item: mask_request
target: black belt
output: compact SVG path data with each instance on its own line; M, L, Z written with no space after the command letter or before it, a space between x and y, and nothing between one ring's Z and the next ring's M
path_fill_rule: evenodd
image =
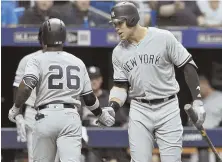
M75 106L71 104L62 104L63 106L63 108L71 108L75 109ZM41 110L49 107L47 106L51 104L44 104L46 105L42 105L37 108L40 110Z
M160 99L147 100L145 99L135 99L136 101L144 103L153 104L159 104L165 102L174 98L175 98L175 95L173 95L171 96L166 98Z

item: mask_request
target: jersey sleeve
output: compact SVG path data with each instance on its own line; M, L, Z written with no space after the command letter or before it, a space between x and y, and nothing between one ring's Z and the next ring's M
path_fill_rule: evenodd
M129 81L128 80L123 70L122 69L120 64L114 55L113 54L112 59L113 68L114 72L113 77L114 81L123 82Z
M177 66L179 68L181 67L189 61L192 57L191 55L183 46L174 36L171 32L168 32L166 42L167 40L167 50L169 57L173 64Z
M38 60L37 61L36 57L34 57L30 59L29 60L26 65L25 70L24 77L29 77L37 81L39 81L40 75L40 71L41 67L40 69L40 64Z
M21 82L25 72L25 68L27 63L27 60L25 56L19 63L18 68L17 66L16 74L14 79L13 86L18 87L20 83Z
M83 89L80 95L81 96L87 95L88 94L94 91L92 91L91 83L87 70L84 64L83 71L84 72L83 79L83 83L84 81L83 85Z

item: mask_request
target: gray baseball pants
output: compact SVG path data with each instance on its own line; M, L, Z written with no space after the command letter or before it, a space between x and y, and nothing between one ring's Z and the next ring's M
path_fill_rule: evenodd
M36 121L33 132L33 156L34 162L54 162L57 150L60 158L60 162L80 162L81 154L81 149L82 145L81 141L82 135L82 128L80 117L76 109L70 108L64 108L62 104L50 104L48 108L43 109L39 111L40 114L44 114L44 118L42 118Z
M129 140L131 156L131 162L152 162L152 152L154 145L155 140L158 145L160 153L161 162L181 162L182 142L182 137L183 129L180 116L180 111L177 97L160 104L154 104L152 105L145 103L138 102L134 100L131 101L128 133L129 135Z

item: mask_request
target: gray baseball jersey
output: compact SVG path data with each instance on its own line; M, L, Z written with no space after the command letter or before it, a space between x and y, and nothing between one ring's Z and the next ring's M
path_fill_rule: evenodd
M38 50L40 51L37 51L28 55L27 55L21 59L21 61L19 63L18 67L16 71L16 75L14 81L13 86L18 87L19 87L20 82L21 82L25 72L25 68L27 63L29 59L40 53L42 53L42 50ZM33 108L34 104L36 97L36 93L35 89L34 89L31 94L27 101L26 100L26 104L32 106Z
M114 71L114 81L128 81L130 84L129 97L134 98L140 99L142 98L150 100L150 99L165 98L177 93L179 90L179 86L175 78L174 64L175 66L180 67L184 65L191 57L187 50L176 39L170 31L149 27L148 32L144 39L137 45L130 44L126 41L121 41L115 48L113 52L112 59Z
M80 106L81 104L78 97L84 94L91 93L92 91L90 80L84 63L78 58L73 55L63 51L59 52L45 52L41 54L37 55L28 61L25 71L25 76L29 76L35 78L38 82L36 89L37 99L36 97L35 107L46 104L53 103L68 103Z

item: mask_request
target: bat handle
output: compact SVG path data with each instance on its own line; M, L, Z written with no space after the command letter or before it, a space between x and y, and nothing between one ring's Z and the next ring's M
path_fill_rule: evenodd
M191 105L190 104L186 104L184 108L185 110L185 111L190 118L193 123L195 124L197 122L198 118L198 117L194 111Z
M186 104L184 108L186 113L187 113L188 117L190 118L192 122L199 131L202 131L203 130L203 126L202 125L200 126L196 124L196 123L198 119L198 117L190 104Z

